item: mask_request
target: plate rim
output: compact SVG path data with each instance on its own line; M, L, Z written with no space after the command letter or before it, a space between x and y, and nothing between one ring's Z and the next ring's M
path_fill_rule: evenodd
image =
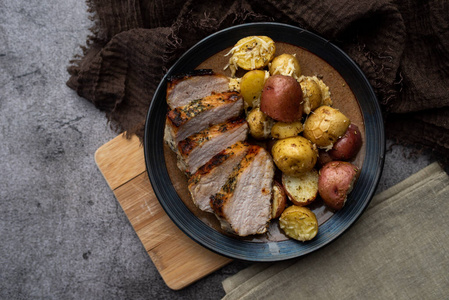
M275 22L258 22L237 25L218 31L202 39L183 54L172 66L163 77L155 92L147 113L144 135L144 151L146 170L157 199L167 214L176 225L195 242L218 254L234 259L258 262L269 262L286 260L306 255L319 249L334 241L348 230L359 219L370 203L377 187L383 170L385 151L385 136L381 108L373 89L368 80L360 68L347 54L334 44L312 32L296 26ZM165 158L163 154L163 141L161 129L157 131L153 125L157 126L162 117L161 114L155 115L158 108L166 104L165 99L166 84L169 77L179 72L180 65L199 64L194 54L209 43L228 35L233 35L243 37L258 32L276 31L281 29L285 32L296 34L298 38L310 39L311 43L308 47L300 46L320 57L338 71L343 65L346 69L349 65L351 71L363 85L356 87L357 94L346 77L339 72L351 88L354 94L358 95L361 90L369 96L367 102L362 102L356 97L362 112L365 125L366 153L359 178L369 180L371 186L361 185L364 181L355 185L354 189L347 199L349 203L364 190L363 194L364 198L362 203L345 207L346 209L337 212L322 226L326 225L326 232L320 232L314 240L304 243L291 240L276 242L253 242L236 239L220 233L199 220L185 205L179 197L171 183L165 163ZM341 222L344 226L336 231L328 227L335 222ZM326 55L319 55L314 51L310 51L314 47L320 47ZM343 61L329 62L333 54ZM233 45L222 45L209 49L212 53L218 47L226 48ZM161 141L153 145L149 135ZM366 126L367 120L375 124L376 128ZM378 141L378 145L368 145L368 141ZM160 95L164 95L164 101L158 101ZM368 156L373 150L377 157ZM374 173L367 169L371 166L375 168ZM160 158L162 153L163 161L157 160L155 156ZM174 205L179 200L183 205ZM299 251L291 251L292 246ZM208 57L202 57L203 61ZM264 34L271 37L274 35ZM165 114L163 118L165 124Z

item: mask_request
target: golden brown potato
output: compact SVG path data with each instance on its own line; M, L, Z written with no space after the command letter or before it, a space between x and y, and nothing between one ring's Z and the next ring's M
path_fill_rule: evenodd
M274 182L273 186L272 205L272 219L279 218L279 217L285 209L287 201L287 197L285 191L283 187L279 182L275 181Z
M297 136L303 131L303 124L299 121L295 121L297 122L292 122L288 123L284 122L275 122L271 129L271 135L273 138L280 139Z
M293 78L289 76L279 75L275 75L268 78L266 81L262 92L260 106L261 110L275 120L285 122L293 122L298 120L301 118L303 109L302 100L302 91L298 82Z
M289 199L296 205L300 206L304 206L308 205L313 202L316 198L318 194L318 179L319 177L318 172L315 168L298 176L294 176L288 175L284 173L282 176L282 183Z
M249 131L251 135L256 139L267 139L270 135L271 131L271 127L273 126L274 121L268 116L259 109L261 108L256 107L251 110L248 114L246 119L248 123L249 127Z
M345 204L347 199L347 195L352 191L353 185L357 178L358 168L354 165L348 162L338 161L333 161L328 163L320 169L319 173L318 186L319 194L327 206L335 210L340 210Z
M289 175L296 176L309 171L315 166L317 159L317 151L315 146L307 139L301 136L292 137L279 140L272 146L272 153L273 159L277 167L284 173Z
M261 70L254 70L248 72L241 78L240 85L240 92L245 102L245 107L254 107L256 103L260 101L260 97L265 83L266 72Z
M304 130L303 135L311 141L321 148L332 148L333 143L337 141L346 131L351 121L342 113L340 111L329 106L320 106L310 114L304 124Z
M229 65L231 69L232 75L234 77L235 71L239 67L245 70L251 70L260 69L266 67L269 63L274 57L275 51L276 49L274 41L270 38L266 36L248 36L238 41L228 54L233 53L229 61Z
M284 231L286 235L294 239L301 241L307 241L313 239L317 235L318 231L318 222L316 217L314 213L308 208L294 205L286 208L279 219L280 228Z
M310 78L306 78L300 82L300 85L302 89L303 94L304 108L304 113L307 114L319 107L322 103L322 94L321 89L317 82L313 80Z
M269 71L271 75L275 75L279 74L282 75L291 76L295 78L296 80L301 74L301 69L299 63L297 59L294 55L284 53L274 58L269 67Z

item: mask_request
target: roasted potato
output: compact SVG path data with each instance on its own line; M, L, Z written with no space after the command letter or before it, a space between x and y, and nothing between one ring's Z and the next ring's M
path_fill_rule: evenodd
M227 55L233 53L229 61L229 65L233 76L238 68L241 68L245 70L251 70L260 69L266 67L271 61L274 57L276 48L274 41L270 38L266 36L248 36L238 41L235 45L230 51Z
M257 104L260 100L261 93L264 86L266 75L266 71L258 70L248 71L241 79L240 84L240 92L245 102L245 107L252 107L257 106Z
M303 124L299 121L295 121L297 122L284 123L286 122L275 122L271 129L271 135L273 138L280 139L297 136L303 131Z
M284 188L279 182L275 181L274 181L273 187L272 204L272 219L279 218L286 206L287 200L287 196L285 192Z
M306 77L305 79L300 82L300 85L303 93L304 109L304 113L307 114L319 107L322 103L322 99L323 95L322 94L321 89L317 82L310 78Z
M346 131L351 121L342 113L340 111L329 106L320 106L308 116L304 124L304 131L302 135L314 143L320 148L331 149L333 145Z
M284 232L288 236L294 239L301 241L308 241L312 239L317 235L318 231L318 223L317 219L315 215L309 208L293 205L286 208L279 219L279 223L280 227Z
M352 191L353 185L356 180L358 172L358 167L348 162L340 161L333 161L328 163L319 170L318 188L319 194L327 206L334 210L339 210L344 206L347 199L347 195Z
M333 161L332 157L329 155L329 151L327 151L323 149L319 149L318 152L317 167L321 168L322 167L327 163Z
M256 139L265 139L269 137L271 132L271 128L274 122L271 118L261 111L260 108L256 107L251 110L248 114L246 119L248 123L249 127L249 131L252 137Z
M309 171L315 166L317 159L317 148L308 140L301 136L297 136L279 140L274 144L271 151L272 151L273 160L278 168L284 173L289 175L296 176Z
M301 75L301 70L300 65L297 59L294 55L284 53L276 57L272 61L269 66L269 71L271 75L278 75L278 74L282 75L291 76L296 79Z
M333 145L332 149L328 152L330 156L333 160L351 160L356 156L360 149L362 145L362 136L360 131L358 127L354 124L350 124L344 135L336 141Z
M300 206L304 206L308 205L313 202L316 198L318 194L318 179L319 177L318 172L315 168L298 176L294 176L288 175L284 173L282 176L282 183L289 199L296 205Z
M279 75L275 75L268 78L266 81L262 92L260 106L261 110L275 120L283 122L293 122L298 120L301 118L303 109L302 98L302 91L298 82L293 78L289 76Z

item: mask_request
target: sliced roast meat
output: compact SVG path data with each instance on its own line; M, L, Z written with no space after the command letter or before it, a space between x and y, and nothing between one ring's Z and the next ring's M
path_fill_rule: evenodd
M189 74L181 78L177 77L168 81L167 86L167 103L170 109L187 105L189 103L194 100L201 99L213 93L221 93L229 90L230 79L222 74L216 74L202 70L200 70L199 75L193 74Z
M239 93L233 92L224 92L226 93L212 94L201 99L195 100L184 106L178 107L169 111L167 115L164 138L168 145L175 151L178 143L189 136L202 130L212 125L222 123L229 119L237 117L243 112L243 99Z
M265 233L271 218L271 202L272 188L274 173L274 165L270 155L263 147L252 145L245 156L229 177L218 193L217 193L210 198L210 204L215 214L220 221L222 228L232 233L242 236Z
M223 186L233 170L234 167L238 165L248 150L249 145L247 143L239 142L228 147L216 155L198 170L193 176L189 178L188 187L193 201L197 207L204 211L213 213L210 203L210 197L218 192L222 186Z
M226 148L238 142L246 140L248 133L248 124L244 119L240 118L227 121L227 122L214 125L193 135L190 136L179 142L177 147L178 153L178 168L188 174L194 174L201 166L205 164L214 156Z

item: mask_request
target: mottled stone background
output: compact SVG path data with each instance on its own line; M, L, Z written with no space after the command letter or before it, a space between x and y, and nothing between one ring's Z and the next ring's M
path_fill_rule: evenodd
M0 158L0 299L124 299L220 299L224 294L220 281L250 264L242 262L235 262L181 291L171 291L164 283L95 164L94 155L96 149L117 135L109 127L103 114L65 85L68 75L66 68L74 54L81 53L80 45L84 45L91 24L84 0L1 0L0 5L0 124L1 131ZM383 190L409 176L434 160L431 155L412 148L405 148L388 142L384 173L377 191Z

